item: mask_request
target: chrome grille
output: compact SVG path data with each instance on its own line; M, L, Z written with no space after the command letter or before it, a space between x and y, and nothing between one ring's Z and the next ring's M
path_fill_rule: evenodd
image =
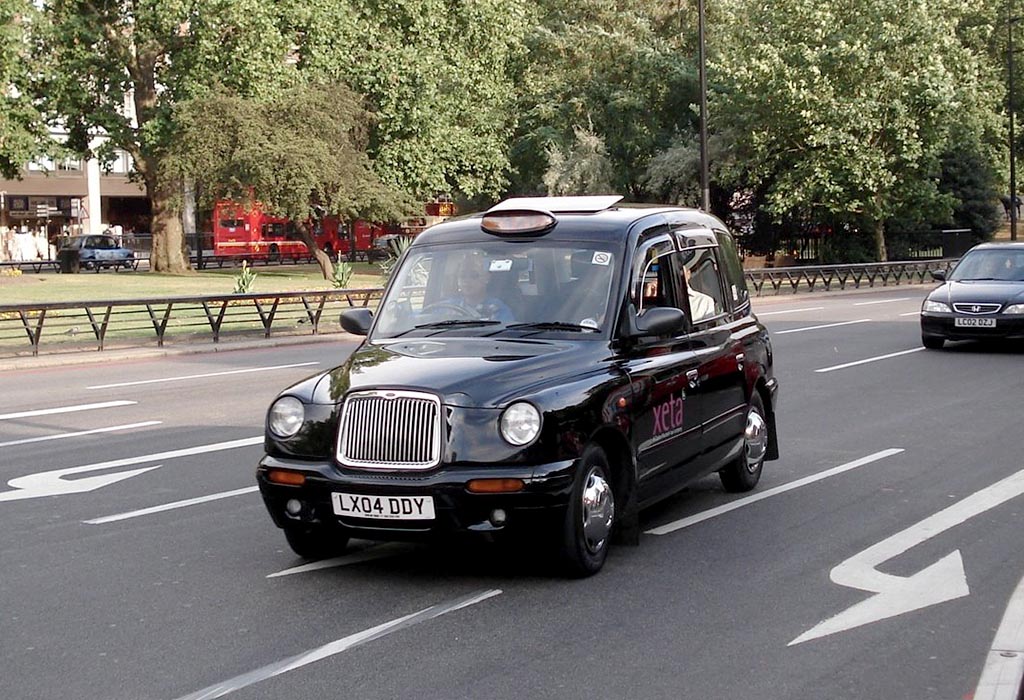
M347 397L342 412L336 459L343 465L363 469L388 470L425 470L436 466L440 460L441 438L441 415L439 398L431 394L405 391L368 391L351 394Z
M1001 304L995 303L954 303L953 308L957 313L972 314L976 315L996 313L1001 308Z

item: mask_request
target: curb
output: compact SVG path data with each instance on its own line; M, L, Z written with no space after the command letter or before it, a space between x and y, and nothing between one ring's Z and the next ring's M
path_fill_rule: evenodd
M316 335L286 336L252 339L223 341L216 343L207 341L196 343L158 347L121 347L102 350L86 349L64 352L57 352L34 356L0 358L0 372L42 369L67 366L155 359L177 356L219 353L253 349L261 349L332 342L359 342L360 337L340 330L332 333L320 333Z

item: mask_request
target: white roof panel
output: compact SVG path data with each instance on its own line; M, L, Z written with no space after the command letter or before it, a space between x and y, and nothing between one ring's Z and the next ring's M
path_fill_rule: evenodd
M515 210L524 210L541 211L555 213L593 213L605 210L612 207L624 197L620 195L598 195L594 196L566 196L544 197L517 197L506 199L492 207L488 212Z

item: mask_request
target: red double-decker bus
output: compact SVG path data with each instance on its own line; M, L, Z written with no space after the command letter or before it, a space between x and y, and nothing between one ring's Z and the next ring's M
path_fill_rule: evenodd
M260 203L255 203L249 208L230 200L220 200L215 203L212 223L213 255L271 260L307 258L311 255L293 223L289 219L264 212ZM371 260L377 257L386 257L387 249L379 244L379 239L387 235L399 235L414 236L428 226L442 221L455 213L455 206L450 202L430 202L425 205L425 216L416 217L400 224L387 225L356 219L349 228L337 216L326 216L317 223L310 221L316 246L334 259L342 258Z
M215 203L212 224L214 256L237 256L255 259L279 260L283 257L292 258L310 257L310 253L298 233L293 223L286 218L267 214L258 202L248 209L236 202L222 200Z

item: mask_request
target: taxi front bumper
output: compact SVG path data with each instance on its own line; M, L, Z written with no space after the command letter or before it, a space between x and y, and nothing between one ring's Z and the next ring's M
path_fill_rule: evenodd
M404 472L385 473L342 470L332 463L289 460L266 456L257 468L257 482L268 512L279 527L298 525L341 525L358 537L393 540L420 540L463 533L489 534L531 532L547 528L561 521L570 498L576 461L571 460L526 467L495 465L465 467L443 466L428 473ZM434 519L392 519L381 517L355 517L337 514L334 494L401 499L432 498ZM522 490L500 493L475 493L468 490L470 480L519 479L523 484ZM271 470L303 475L302 485L286 485L269 480ZM301 506L296 513L296 500Z

